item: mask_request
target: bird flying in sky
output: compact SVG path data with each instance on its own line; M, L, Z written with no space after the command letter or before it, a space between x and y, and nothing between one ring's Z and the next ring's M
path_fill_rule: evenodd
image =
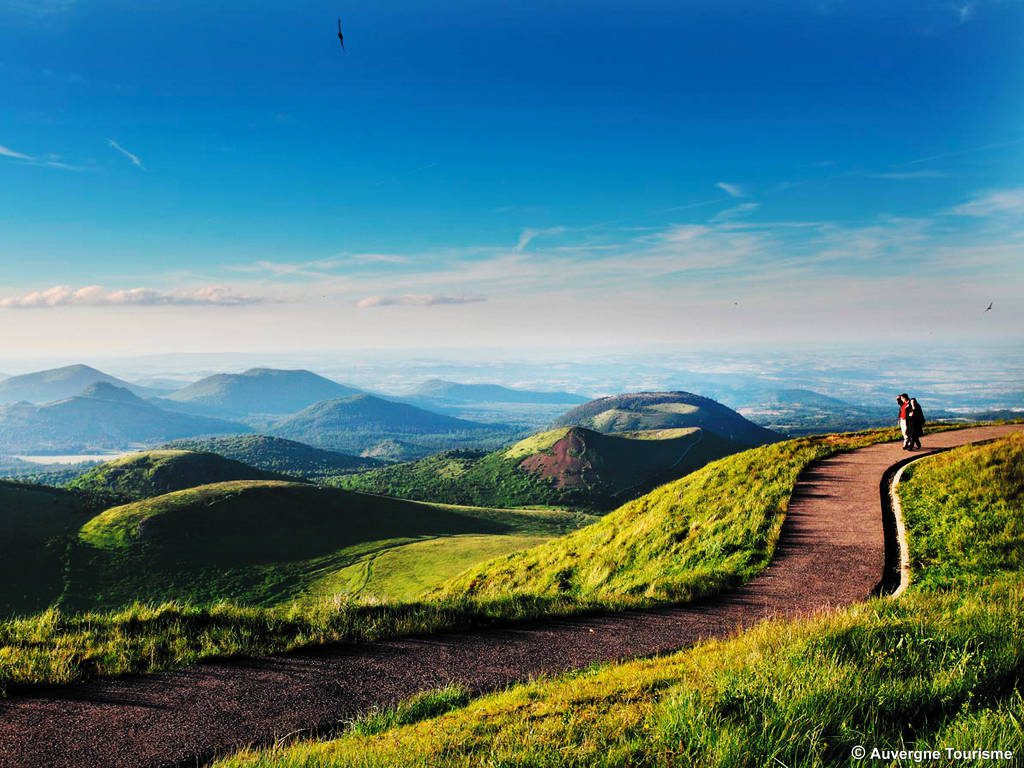
M985 312L989 312L993 307L993 302L990 302L990 303L986 309Z
M337 36L339 40L343 52L346 52L342 30L341 21L338 17L338 31Z

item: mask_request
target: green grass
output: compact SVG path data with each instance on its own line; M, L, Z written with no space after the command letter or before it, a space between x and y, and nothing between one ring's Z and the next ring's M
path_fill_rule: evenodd
M242 604L268 606L301 598L309 589L322 596L326 585L341 585L336 573L368 559L377 560L384 551L429 538L469 534L502 536L532 531L542 540L561 533L587 518L557 511L505 512L424 504L290 482L270 481L236 481L199 486L108 509L85 523L69 552L66 581L60 607L74 611L116 609L135 602L152 603L171 601L202 606L226 599ZM425 562L418 573L426 585L442 581ZM463 551L464 563L471 563L472 551ZM386 575L387 562L377 568ZM440 566L443 558L434 557L434 564Z
M132 501L212 483L240 480L256 480L287 479L280 475L258 469L213 453L163 449L131 454L99 465L69 483L69 488L97 494L105 494L122 502Z
M79 526L95 512L94 502L87 495L58 489L0 480L0 617L41 611L58 599L62 590L64 552Z
M564 427L537 434L489 454L453 451L416 461L337 478L332 485L377 494L428 501L501 507L540 505L565 506L604 512L669 480L676 479L712 461L747 447L698 429L663 430L652 436L634 432L627 435L606 435L579 427Z
M838 451L878 441L880 432L868 432L830 438L806 438L763 446L714 462L681 479L665 485L617 509L594 524L540 546L477 566L438 590L438 597L486 599L511 594L577 597L615 604L630 599L657 602L686 602L732 587L753 576L769 562L796 478L810 462Z
M792 478L812 459L894 438L894 429L800 440L732 456L658 490L658 510L668 518L652 515L648 525L634 519L638 507L629 505L603 519L599 530L609 531L608 522L631 520L652 542L661 541L655 529L673 523L672 498L686 499L693 483L708 484L741 520L733 535L717 524L695 530L690 543L706 559L690 558L690 573L672 569L665 573L633 557L626 560L638 575L617 571L615 583L632 583L634 590L616 594L602 589L558 589L535 595L528 589L516 594L490 593L482 597L468 595L461 578L442 595L412 603L361 605L339 594L317 604L304 601L264 607L176 604L140 606L119 610L75 612L73 588L65 593L67 609L0 624L0 687L8 690L95 677L165 670L214 656L263 654L334 641L349 642L548 616L561 616L596 610L651 606L681 599L679 584L689 584L693 594L708 594L730 584L737 572L719 576L715 568L744 564L751 573L757 560L766 562L774 545L773 533L781 519L780 509L763 501L768 488L775 488L777 505L784 506L790 490L780 486L780 471ZM485 521L503 520L519 535L551 525L563 532L591 519L576 513L541 510L496 511L460 507L458 512ZM307 586L329 574L313 566ZM83 602L96 599L96 585L81 593ZM714 507L704 510L710 524L717 519ZM730 490L730 478L748 479ZM650 554L663 558L667 553L651 546ZM91 547L101 557L111 556L108 550ZM98 583L104 571L92 571ZM425 505L401 502L420 509ZM356 560L373 554L363 551ZM760 530L763 539L750 536ZM182 578L170 572L170 580ZM611 540L601 547L616 546Z
M388 548L366 557L351 565L332 572L306 590L309 599L315 601L334 594L345 594L374 601L387 602L413 601L422 596L425 592L454 577L474 564L519 550L529 548L549 539L550 535L534 534L511 535L463 534L429 539Z
M270 472L312 480L319 480L330 476L369 469L380 466L381 462L373 459L319 449L294 441L263 435L236 435L224 437L179 440L166 444L164 448L213 453Z
M899 749L1002 749L1024 754L1024 576L1019 569L1024 543L1013 526L1024 517L1024 436L1017 435L988 446L963 448L917 465L905 478L901 493L915 565L911 588L898 600L882 598L807 620L766 622L729 640L711 642L665 657L595 668L526 684L449 709L440 695L438 716L403 723L401 717L415 702L397 708L391 721L377 712L337 739L241 753L218 762L216 768L324 768L331 766L688 766L727 768L775 765L816 767L851 764L851 749L857 745ZM945 537L981 525L996 535L971 538L966 549ZM1016 764L975 760L956 765Z
M905 470L901 498L907 525L916 532L909 548L914 579L919 588L944 588L950 584L962 585L982 581L999 570L1020 571L1024 566L1024 516L1021 512L1024 501L1024 435L1017 434L991 445L960 449L912 465ZM962 514L948 515L949 508L962 510Z
M548 450L559 440L565 436L569 429L567 426L540 432L523 439L502 451L502 455L507 459L521 459L533 454Z

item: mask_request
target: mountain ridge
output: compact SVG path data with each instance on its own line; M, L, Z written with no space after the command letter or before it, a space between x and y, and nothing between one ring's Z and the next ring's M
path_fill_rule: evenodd
M260 367L249 369L241 373L220 373L205 377L170 394L166 399L183 406L202 408L206 411L239 417L265 414L282 416L295 413L318 402L362 393L359 389L336 382L304 369L280 369Z
M139 396L147 396L156 394L156 390L136 385L84 364L75 364L8 377L0 380L0 405L23 401L35 404L43 404L75 396L96 383L106 383L125 389Z

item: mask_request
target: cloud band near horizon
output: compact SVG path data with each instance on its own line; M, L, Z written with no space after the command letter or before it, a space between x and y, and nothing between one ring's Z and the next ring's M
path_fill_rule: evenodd
M356 306L362 309L389 306L403 306L422 307L448 305L459 305L475 303L480 303L486 301L486 297L459 297L439 295L406 294L399 296L368 296L358 301Z
M110 290L98 285L86 286L78 288L62 285L13 297L0 299L0 309L40 309L61 307L186 306L237 306L264 303L267 299L234 293L230 288L219 286L206 286L186 291L171 292L145 288Z

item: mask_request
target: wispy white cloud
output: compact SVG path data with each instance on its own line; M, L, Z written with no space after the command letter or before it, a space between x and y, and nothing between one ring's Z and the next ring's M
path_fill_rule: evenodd
M932 162L936 160L952 158L982 152L986 152L995 149L1001 149L1018 145L1024 142L1024 136L1019 136L1012 139L971 147L931 155L896 164L890 167L896 168L905 167L925 163Z
M410 257L402 254L378 253L345 253L336 256L299 262L287 262L267 260L258 260L249 264L233 265L227 269L233 272L267 276L273 278L327 279L348 271L357 271L386 266L406 265L410 264Z
M862 174L865 178L870 178L888 180L907 180L928 179L947 178L948 174L944 172L935 170L922 170L918 171L907 171L901 172L897 171L885 172L866 173Z
M459 297L440 295L407 294L399 296L368 296L358 301L357 306L362 309L389 306L402 306L425 307L444 305L459 305L484 302L486 297Z
M789 297L798 287L827 294L838 286L886 279L896 267L927 279L960 282L985 274L994 281L1024 277L1018 258L1024 235L1008 230L999 217L982 218L982 210L1006 211L1024 203L1024 191L1019 198L1004 191L998 197L984 192L958 206L958 213L973 216L954 227L948 209L918 218L879 217L863 222L771 220L744 218L758 203L740 199L720 213L654 228L624 229L596 236L581 229L569 229L556 241L527 240L526 250L500 245L468 245L401 254L376 253L350 254L292 263L264 261L201 274L167 277L167 285L184 285L225 280L223 272L248 275L242 282L228 278L239 292L294 308L282 311L301 313L310 308L351 308L465 306L465 313L423 312L424 323L445 323L453 316L479 319L513 311L510 307L560 296L646 305L645 297L662 296L692 302L723 291L749 296L755 291ZM391 315L398 324L407 316L397 311Z
M964 216L987 218L999 216L1019 216L1024 215L1024 187L990 191L976 196L972 199L952 209L952 213Z
M61 285L12 297L0 299L0 309L40 309L60 307L171 306L236 306L260 303L266 299L238 294L229 288L221 286L206 286L178 292L169 292L146 288L110 290L98 285L79 287Z
M126 149L113 139L108 139L108 145L129 160L133 165L141 170L145 170L142 160L135 154Z
M954 7L960 24L964 24L974 17L976 10L975 4L968 2Z
M516 253L522 253L532 241L540 237L553 236L563 234L567 231L565 227L559 226L554 227L542 228L527 228L522 231L516 245L515 249Z
M21 160L30 161L34 161L35 158L31 156L11 149L0 144L0 156Z
M722 181L718 181L715 186L727 193L730 197L737 198L745 197L746 193L740 185L735 184Z
M35 166L46 167L64 170L77 171L85 170L82 167L73 165L63 162L60 155L50 153L43 156L36 156L14 150L4 145L0 145L0 156L26 164Z
M729 221L750 213L759 208L759 204L755 202L747 202L733 206L718 213L710 219L710 223L720 223Z

